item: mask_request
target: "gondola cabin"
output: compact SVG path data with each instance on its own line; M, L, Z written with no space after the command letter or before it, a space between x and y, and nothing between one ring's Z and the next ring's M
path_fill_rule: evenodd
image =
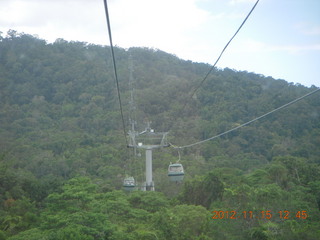
M183 180L184 176L184 170L182 164L178 163L173 163L175 164L170 164L168 168L168 172L169 180L175 182L179 182Z
M126 191L133 191L135 188L135 181L133 177L128 177L124 179L123 184L123 189Z

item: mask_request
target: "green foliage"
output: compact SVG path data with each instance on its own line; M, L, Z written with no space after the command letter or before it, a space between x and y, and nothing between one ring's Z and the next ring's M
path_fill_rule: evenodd
M221 199L224 189L223 184L217 176L214 173L210 172L204 176L198 176L192 180L185 183L183 190L179 198L182 202L195 205L201 205L209 209L211 203L216 200Z
M134 193L130 194L129 199L128 199L130 203L134 208L138 208L143 209L149 212L155 212L161 210L161 208L165 208L169 206L168 200L162 193L158 192L132 192Z
M177 205L172 208L168 208L163 211L160 211L153 215L153 223L159 231L159 236L161 236L161 239L196 239L203 233L208 233L208 226L210 218L209 219L210 214L205 208L201 206L185 205Z
M320 103L318 94L311 96L256 122L209 142L179 151L186 172L184 184L172 184L167 178L166 172L168 163L178 161L178 153L169 148L154 152L153 166L156 189L162 192L133 192L129 194L119 191L124 175L129 172L139 181L144 178L144 156L131 159L125 146L114 81L109 47L99 46L81 42L69 42L58 38L52 45L36 37L11 30L0 38L0 239L133 239L319 239L320 210L320 141ZM293 84L256 74L225 69L215 69L194 96L190 98L191 89L197 86L210 67L206 64L185 61L159 50L143 48L115 49L125 120L129 112L128 103L130 99L128 59L131 55L134 67L133 75L135 91L137 130L144 130L143 122L148 118L156 131L170 131L169 140L176 145L184 145L211 137L249 121L315 89ZM248 212L270 211L274 214L272 219L211 219L214 210ZM298 211L307 211L308 219L279 219L276 213L290 210L292 217Z

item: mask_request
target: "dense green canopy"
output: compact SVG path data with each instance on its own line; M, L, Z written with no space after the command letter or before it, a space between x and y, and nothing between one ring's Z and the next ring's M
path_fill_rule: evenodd
M178 161L177 149L167 148L154 151L153 168L156 192L135 191L129 194L121 191L122 181L126 174L133 175L140 184L144 179L144 151L133 156L133 151L127 148L123 133L109 47L79 42L68 42L60 38L50 44L36 37L11 30L0 37L0 240L69 239L242 239L320 239L320 97L319 92L249 125L216 139L179 152L186 174L184 183L177 184L169 181L167 175L168 163ZM192 98L191 94L211 67L206 64L186 61L156 49L138 48L115 48L120 88L125 118L129 130L130 72L129 67L131 58L137 128L143 131L147 120L156 131L169 131L168 140L175 145L185 145L205 139L240 125L316 89L253 73L236 71L231 69L215 69Z

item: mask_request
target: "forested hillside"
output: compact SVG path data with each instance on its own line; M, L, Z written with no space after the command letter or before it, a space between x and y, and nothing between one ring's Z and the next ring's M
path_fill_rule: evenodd
M0 239L16 240L57 239L79 240L102 239L288 239L320 239L320 91L248 125L214 140L178 151L172 147L153 151L153 169L156 192L135 191L130 194L122 190L122 182L126 174L133 175L138 182L144 181L144 152L139 150L135 156L132 149L127 148L123 130L109 47L79 42L68 42L59 38L52 44L30 35L11 30L0 35ZM236 71L231 69L215 69L192 98L191 94L212 66L183 60L159 50L143 48L115 48L115 53L122 101L127 130L129 130L130 66L133 81L137 129L143 131L148 120L156 131L169 131L168 138L173 145L182 146L206 139L238 126L281 106L316 89L253 73ZM184 182L179 184L169 182L167 175L168 164L178 160L179 154L186 173Z

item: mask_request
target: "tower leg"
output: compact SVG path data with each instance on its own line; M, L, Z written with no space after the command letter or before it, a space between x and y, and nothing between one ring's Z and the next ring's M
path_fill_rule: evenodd
M146 191L154 191L154 184L152 180L152 149L146 149Z

